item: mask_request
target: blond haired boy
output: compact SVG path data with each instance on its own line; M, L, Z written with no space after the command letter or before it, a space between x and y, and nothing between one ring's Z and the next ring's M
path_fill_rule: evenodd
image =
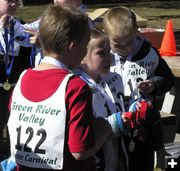
M128 150L129 163L129 167L130 171L134 170L143 171L153 171L154 161L154 151L163 147L162 133L161 124L160 114L155 105L154 98L157 95L162 95L169 91L173 85L173 75L170 69L166 63L161 57L156 49L151 46L150 42L140 37L136 36L137 28L136 15L128 8L123 6L119 6L108 10L104 17L103 23L105 32L109 35L111 50L114 55L113 62L112 61L111 71L119 73L122 77L123 81L126 109L127 110L132 103L140 96L146 99L149 99L153 105L153 108L149 112L148 118L144 121L145 135L144 139L140 140L138 137L133 134L129 137L125 137L126 139L126 146L128 147L133 140L135 149L132 151Z

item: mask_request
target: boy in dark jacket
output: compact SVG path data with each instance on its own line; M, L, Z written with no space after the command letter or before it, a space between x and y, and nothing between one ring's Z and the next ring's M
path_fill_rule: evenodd
M132 130L131 135L124 137L126 142L127 151L129 160L129 167L128 165L130 171L153 171L154 165L154 151L164 147L163 141L160 112L157 109L157 108L154 102L154 97L157 95L163 95L171 89L173 85L173 75L170 69L163 58L162 59L157 50L151 46L150 42L142 38L136 36L137 28L136 17L134 13L129 9L125 7L114 7L107 12L104 17L104 30L108 35L110 39L111 51L114 55L111 68L111 71L116 72L120 74L123 80L125 101L126 106L126 110L128 110L130 105L140 97L140 96L147 100L151 103L153 107L146 112L146 118L143 122L143 135L138 136L137 131Z

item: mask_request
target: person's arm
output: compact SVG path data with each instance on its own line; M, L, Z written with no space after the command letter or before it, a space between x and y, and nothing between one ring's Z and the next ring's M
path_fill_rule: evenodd
M12 17L11 16L11 20L15 21L14 22L14 30L15 36L20 35L22 35L24 31L24 29L27 29L37 31L39 30L39 24L40 20L37 20L31 23L21 24L20 22L16 21L16 19Z
M154 75L155 76L149 79L149 80L153 81L153 82L155 85L155 91L153 93L157 95L162 95L169 91L173 86L174 84L174 76L171 70L164 59L161 57L160 56L158 51L157 53L159 56L159 63Z
M85 82L81 80L81 84L83 82L84 85L78 85L78 81L73 81L78 79L73 79L69 82L66 93L67 94L66 99L66 104L69 112L70 112L69 116L68 125L69 129L68 136L69 137L68 142L69 149L74 158L78 160L83 160L93 156L98 150L111 133L111 127L106 119L100 118L95 119L93 115L92 102L92 93L89 87Z
M32 45L29 39L30 39L31 36L34 36L34 33L38 32L39 28L39 20L35 21L31 23L25 24L21 24L20 22L16 21L15 20L14 29L14 35L15 41L21 45L22 46L27 47L31 47ZM31 30L32 32L28 33L30 32L26 32L26 30ZM33 34L30 34L31 33Z
M24 29L33 30L37 32L39 31L39 27L40 19L35 21L34 22L25 24L23 25Z
M81 153L72 153L72 154L76 160L84 160L94 155L101 147L108 138L111 135L112 131L111 127L108 121L105 119L101 117L94 119L93 125L94 129L94 132L95 144L92 148Z

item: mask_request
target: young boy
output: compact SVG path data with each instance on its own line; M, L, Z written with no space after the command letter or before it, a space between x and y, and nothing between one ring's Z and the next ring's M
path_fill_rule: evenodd
M9 149L9 139L8 137L7 126L6 126L9 115L9 113L8 106L10 97L12 93L12 91L19 77L19 76L23 70L28 68L31 66L29 57L31 49L20 46L14 39L14 22L10 20L8 26L6 27L3 26L3 16L5 15L14 16L16 12L19 7L19 1L17 0L0 0L0 107L0 161L8 157L10 152ZM20 19L19 18L15 18L16 22L23 23L24 25L24 22ZM27 54L27 58L24 58L24 54Z
M88 44L87 54L86 55L81 63L81 67L76 72L82 79L86 81L91 88L93 93L93 111L96 118L100 116L106 118L110 123L112 127L113 131L112 136L104 144L101 149L96 155L97 171L115 171L119 170L123 171L124 170L121 157L119 157L119 149L121 148L118 144L118 138L116 137L121 137L127 130L124 128L129 126L129 122L127 118L126 119L126 114L124 110L124 104L122 94L123 96L123 88L122 81L120 75L110 72L110 66L112 58L110 52L110 45L109 40L107 36L104 32L97 29L91 29L91 36L90 41ZM104 79L106 75L110 76L114 78L110 80ZM118 98L114 94L118 94Z
M92 103L93 101L93 110L95 117L99 117L100 116L104 118L108 118L108 116L114 113L116 113L116 108L115 104L111 98L112 94L111 93L107 94L104 89L99 83L103 81L102 78L102 74L108 73L110 69L111 57L111 55L109 51L110 47L109 44L109 40L106 34L98 30L94 29L92 30L91 31L91 36L90 40L88 44L87 53L82 62L81 63L81 69L75 71L75 73L81 77L82 79L88 83L92 90L93 94ZM117 139L118 138L114 137L111 139L107 140L104 144L102 148L96 155L96 162L97 170L100 171L113 171L120 170L120 166L118 156Z
M111 50L114 55L113 62L112 61L111 71L119 73L122 77L125 97L126 109L139 97L139 92L144 98L148 98L153 103L153 107L149 113L148 119L144 121L144 125L146 132L146 137L142 142L137 136L131 135L133 139L127 137L126 146L128 147L131 141L133 140L135 149L129 151L129 163L130 171L134 170L143 171L153 171L154 161L154 151L163 147L162 135L160 115L159 111L157 110L153 99L155 95L162 95L169 91L173 85L173 75L170 69L164 60L160 56L157 50L150 46L152 45L144 39L136 36L137 26L135 14L129 9L125 7L114 7L105 14L103 23L105 32L109 35Z
M8 124L11 142L11 158L17 162L17 171L40 170L48 170L79 171L89 170L90 171L96 170L93 158L93 155L104 142L111 133L111 128L105 120L100 118L93 120L92 104L91 101L92 95L89 86L77 76L72 75L69 69L73 69L77 67L86 53L86 48L89 40L90 32L87 16L70 7L52 6L47 9L41 18L39 31L42 49L46 55L43 59L42 63L33 69L30 69L22 73L13 93L10 105L11 113ZM94 133L93 128L94 126L98 131Z

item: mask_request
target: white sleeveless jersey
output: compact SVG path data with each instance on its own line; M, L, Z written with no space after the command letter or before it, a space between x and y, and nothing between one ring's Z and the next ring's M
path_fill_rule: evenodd
M107 82L102 81L98 84L83 71L81 69L77 69L73 72L77 75L87 83L91 89L93 96L92 100L93 108L94 115L97 117L101 117L105 118L112 114L116 112L116 107L114 101L114 99L111 92L110 91L108 92L105 90L109 89L107 84L105 83ZM105 85L107 89L104 88Z
M116 112L116 108L115 104L109 95L104 89L101 84L97 84L98 87L101 87L99 88L98 88L94 86L93 87L90 83L89 86L90 86L93 93L93 110L95 114L97 117L102 116L100 117L105 117L105 118Z
M116 64L111 67L111 71L114 72L115 72L121 75L123 81L124 93L125 96L131 96L132 98L136 96L137 94L137 88L140 82L154 76L154 73L158 65L159 61L158 56L154 49L151 48L151 49L147 55L147 56L137 61L126 60L124 64L121 64L121 63L117 54L115 54L114 59L115 63Z
M124 91L122 79L120 75L115 72L111 72L107 74L103 77L103 79L107 84L114 98L116 106L116 110L121 112L125 112L124 105Z
M22 94L20 90L22 74L14 90L12 97L11 110L11 114L8 123L9 130L11 142L11 156L15 159L18 164L29 167L48 169L63 169L63 154L64 150L65 128L66 118L65 95L65 90L69 79L72 74L68 74L64 79L55 93L47 99L40 102L35 103L25 98Z

